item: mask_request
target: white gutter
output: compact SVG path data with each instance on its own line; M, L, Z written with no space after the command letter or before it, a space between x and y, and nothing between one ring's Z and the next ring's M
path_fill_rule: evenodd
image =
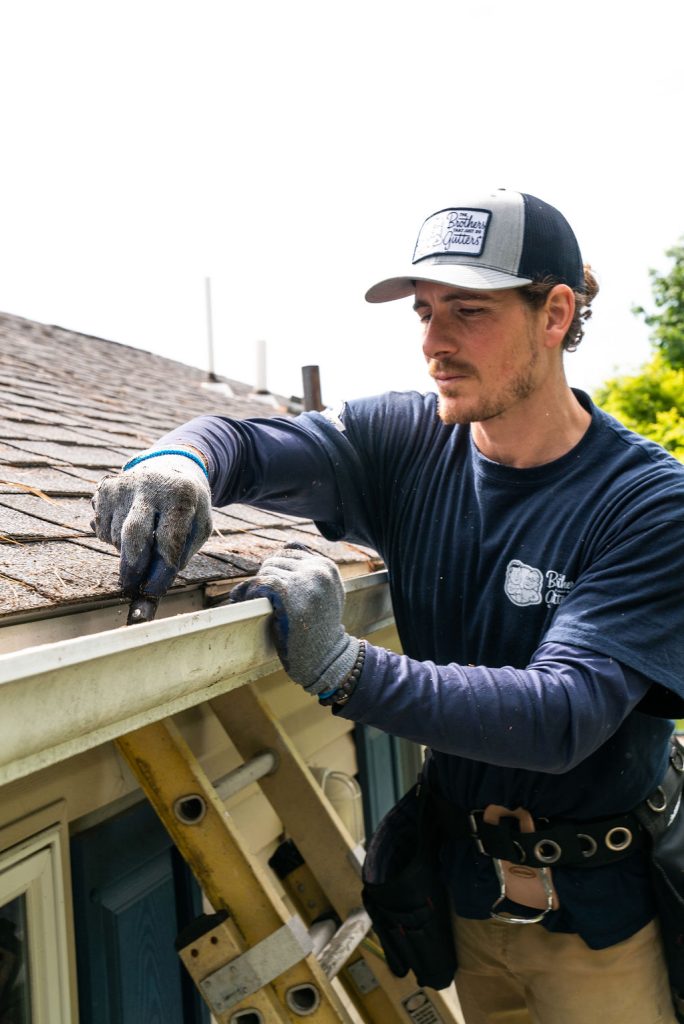
M93 748L137 728L184 710L281 668L268 633L269 602L263 599L188 613L132 627L123 627L0 655L0 786ZM345 627L352 633L366 636L393 622L385 571L346 580Z

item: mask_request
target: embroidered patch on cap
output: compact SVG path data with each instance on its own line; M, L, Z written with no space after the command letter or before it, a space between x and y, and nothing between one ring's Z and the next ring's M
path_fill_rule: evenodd
M459 208L442 210L428 218L423 225L417 240L413 258L413 264L427 257L453 254L473 256L478 256L482 253L491 212L480 209Z

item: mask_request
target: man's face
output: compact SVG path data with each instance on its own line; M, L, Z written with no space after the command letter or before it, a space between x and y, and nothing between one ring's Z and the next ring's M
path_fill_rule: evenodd
M429 371L438 387L440 416L446 424L486 421L501 415L519 405L540 386L545 370L543 336L541 328L542 314L529 308L515 289L491 291L475 291L447 285L417 282L414 307L423 325L423 348Z

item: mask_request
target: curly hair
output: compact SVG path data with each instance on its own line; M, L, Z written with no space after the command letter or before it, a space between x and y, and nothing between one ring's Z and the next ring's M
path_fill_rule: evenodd
M562 350L570 352L575 351L579 345L584 335L584 324L592 316L591 303L600 289L589 265L584 265L584 286L583 290L573 289L575 297L575 310L571 324L562 342ZM523 299L532 309L540 309L544 304L551 289L561 282L557 277L546 275L540 279L517 289Z

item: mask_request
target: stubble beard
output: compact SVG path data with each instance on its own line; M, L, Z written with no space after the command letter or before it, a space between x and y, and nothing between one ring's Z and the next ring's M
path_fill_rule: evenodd
M456 393L452 396L439 394L438 413L440 420L446 425L466 424L487 421L500 416L520 401L525 400L535 389L537 384L535 370L540 357L536 347L530 344L530 356L528 364L514 377L494 393L483 396L472 404L465 404ZM444 364L440 364L442 369L450 369Z

